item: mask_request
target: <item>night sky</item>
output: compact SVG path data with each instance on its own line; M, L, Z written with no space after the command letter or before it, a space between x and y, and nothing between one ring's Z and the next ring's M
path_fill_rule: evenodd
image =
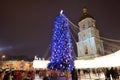
M44 57L48 55L47 52L48 47L50 43L52 35L52 30L54 26L54 20L55 18L59 13L61 9L64 10L64 13L68 19L69 18L75 25L77 25L79 20L82 15L82 9L85 5L88 9L88 13L95 17L96 23L96 27L99 29L100 33L101 36L114 39L120 40L120 0L13 0L5 1L7 0L0 0L0 54L15 55L24 55L30 57L31 59L36 55L41 56L39 57Z

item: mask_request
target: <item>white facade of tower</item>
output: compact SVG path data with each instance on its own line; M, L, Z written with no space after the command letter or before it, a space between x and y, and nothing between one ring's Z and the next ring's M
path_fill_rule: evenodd
M83 58L89 58L99 56L104 54L103 42L104 41L100 40L99 31L97 28L96 30L95 21L92 17L86 17L86 18L82 20L78 23L80 31L78 34L77 50L78 55L78 59Z

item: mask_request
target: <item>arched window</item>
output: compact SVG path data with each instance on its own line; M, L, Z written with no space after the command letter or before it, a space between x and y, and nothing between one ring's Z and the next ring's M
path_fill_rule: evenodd
M88 46L86 44L84 47L85 54L88 54Z
M82 24L82 28L84 29L85 28L85 24Z

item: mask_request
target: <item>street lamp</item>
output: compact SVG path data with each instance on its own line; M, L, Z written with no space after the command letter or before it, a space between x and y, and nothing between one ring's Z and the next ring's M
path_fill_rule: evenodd
M2 67L4 67L4 60L6 56L4 55L2 55Z
M6 56L4 55L2 55L2 62L3 60Z

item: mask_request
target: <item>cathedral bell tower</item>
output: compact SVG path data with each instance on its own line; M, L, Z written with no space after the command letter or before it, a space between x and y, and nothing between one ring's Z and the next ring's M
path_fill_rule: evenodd
M79 22L78 23L80 31L78 34L77 50L78 55L78 59L82 59L80 58L84 59L89 58L93 58L104 54L103 42L104 41L100 40L99 31L97 28L96 30L95 21L94 17L90 16L92 15L89 15L86 8L83 8L83 13L82 17L81 17Z

